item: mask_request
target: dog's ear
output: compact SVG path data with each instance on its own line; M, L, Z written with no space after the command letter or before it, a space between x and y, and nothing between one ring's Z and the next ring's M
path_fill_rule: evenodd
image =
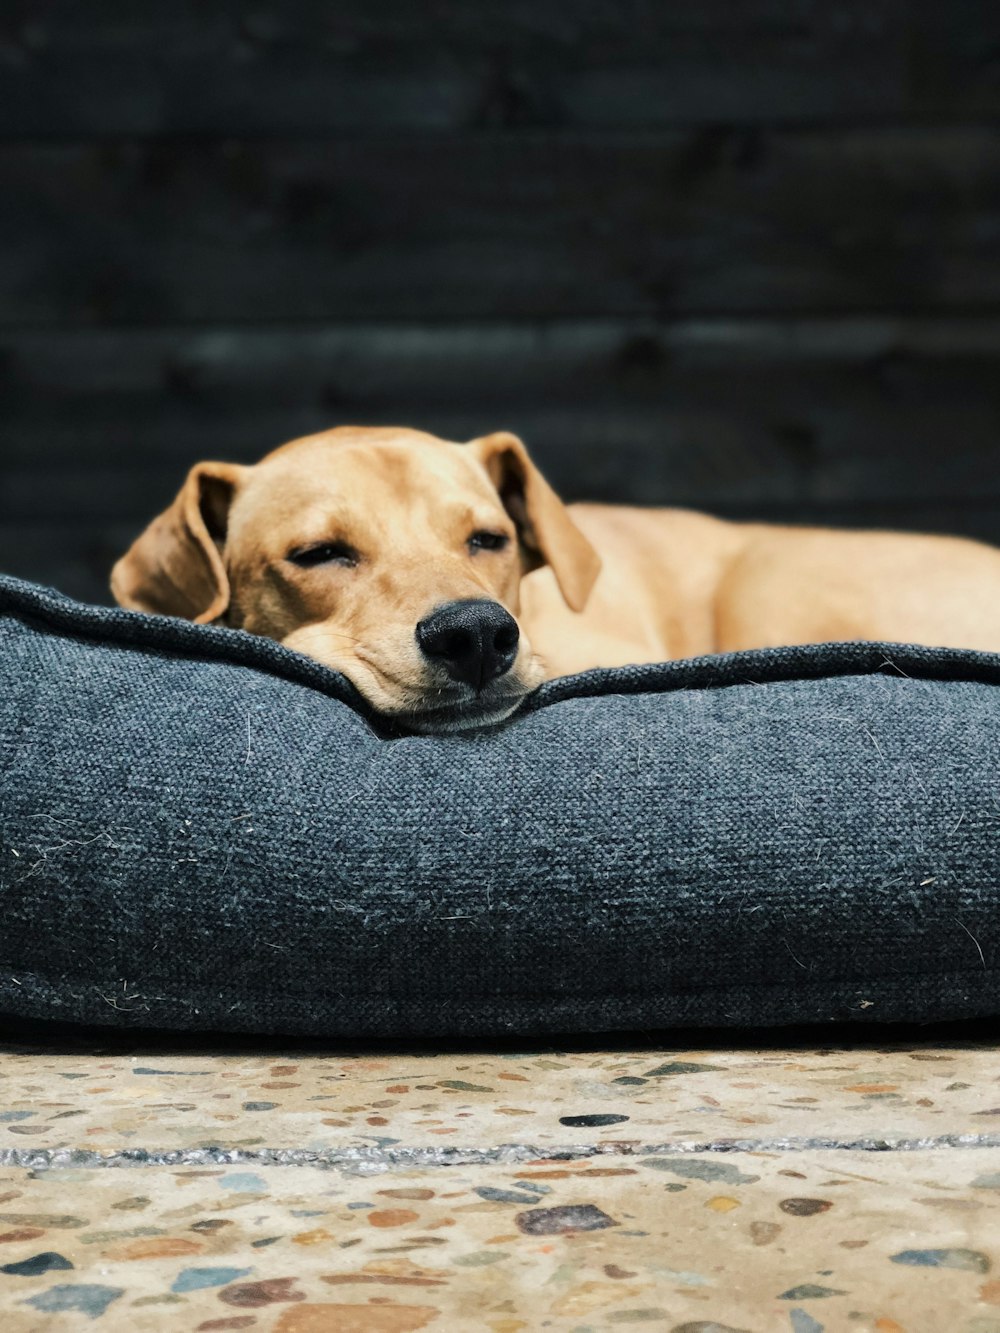
M529 557L529 569L548 564L552 570L564 599L571 610L580 611L584 607L601 568L601 561L595 549L571 519L568 510L532 462L522 441L510 432L497 432L470 442L468 446L485 468L507 511L517 526L522 545Z
M229 583L220 552L224 543L230 505L239 479L246 469L225 463L200 463L191 469L181 490L170 507L154 519L113 568L110 587L119 604L129 609L174 616L204 624L223 616L230 601Z

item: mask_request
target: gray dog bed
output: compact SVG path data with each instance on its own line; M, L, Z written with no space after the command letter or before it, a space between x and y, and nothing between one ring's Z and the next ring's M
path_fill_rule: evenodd
M672 1026L957 1019L1000 1012L995 968L1000 871L1000 658L968 652L854 644L765 651L586 674L544 685L515 720L494 731L439 738L387 734L341 677L272 643L240 633L77 604L34 586L0 579L0 1011L15 1017L134 1027L367 1037L599 1031Z

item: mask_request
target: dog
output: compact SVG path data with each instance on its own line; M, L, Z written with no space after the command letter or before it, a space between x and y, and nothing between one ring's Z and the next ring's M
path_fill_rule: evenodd
M517 437L503 430L461 445L405 428L342 427L289 442L253 466L205 462L193 467L174 503L151 523L114 567L110 587L125 608L226 625L272 638L343 673L376 711L415 732L457 731L494 724L510 716L541 680L584 670L772 646L861 639L1000 651L1000 550L967 539L728 522L692 511L562 503Z

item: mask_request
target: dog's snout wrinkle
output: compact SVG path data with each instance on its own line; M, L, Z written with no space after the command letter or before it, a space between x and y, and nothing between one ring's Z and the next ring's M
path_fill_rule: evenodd
M469 685L478 690L509 671L517 656L519 631L516 621L499 603L482 598L443 603L417 624L416 641L425 657L441 665L452 679Z

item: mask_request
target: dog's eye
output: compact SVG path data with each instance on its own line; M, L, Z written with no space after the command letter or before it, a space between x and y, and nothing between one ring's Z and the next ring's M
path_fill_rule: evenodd
M351 567L358 565L360 557L358 551L345 542L335 541L294 549L288 554L287 559L292 563L302 568L311 568L326 564L335 564Z
M497 551L506 547L509 542L508 536L503 533L484 530L478 530L469 537L467 544L471 550L480 550Z

